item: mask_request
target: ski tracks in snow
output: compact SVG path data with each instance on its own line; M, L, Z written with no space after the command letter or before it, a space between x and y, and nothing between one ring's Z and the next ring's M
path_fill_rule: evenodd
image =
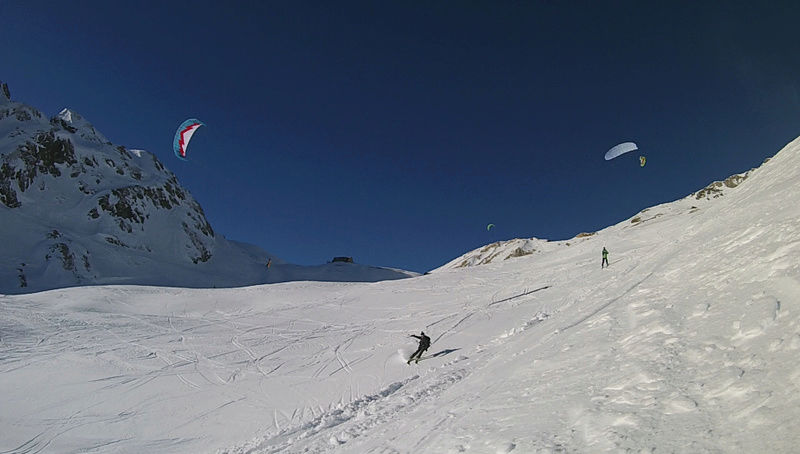
M447 428L462 416L452 412L440 413L442 400L447 392L447 399L462 402L466 398L453 388L475 371L485 368L493 358L492 350L501 347L514 337L542 323L551 316L547 313L536 309L537 305L513 313L533 313L520 325L512 327L474 347L475 358L460 355L450 361L429 368L424 372L385 386L375 393L354 398L314 415L310 420L302 418L306 411L296 418L297 410L282 427L276 418L272 427L249 442L220 452L227 454L262 454L284 452L324 453L343 449L348 452L407 452L414 445L422 446L440 435L437 428ZM468 307L466 313L456 313L440 316L426 326L447 325L433 343L458 331L477 314L488 310L503 312L499 303L513 301L548 288L544 286L522 292L490 304L477 302ZM404 424L418 420L421 414L423 418L431 416L436 420L419 440L404 440ZM353 366L359 361L347 362L339 353L352 343L354 336L333 347L336 359L341 364L339 370L353 372ZM498 452L512 452L517 445L512 440L498 445ZM507 319L518 323L518 319L512 317ZM476 400L478 395L465 397ZM460 349L444 350L449 353Z
M448 364L452 366L447 372L423 378L419 375L388 385L375 394L360 397L348 403L324 412L307 422L293 425L255 439L245 445L220 452L227 454L261 454L285 452L287 450L317 453L330 451L356 439L367 433L372 434L378 427L393 421L401 414L406 414L421 404L435 399L454 384L459 382L469 374L469 368L457 366L465 358L461 357Z

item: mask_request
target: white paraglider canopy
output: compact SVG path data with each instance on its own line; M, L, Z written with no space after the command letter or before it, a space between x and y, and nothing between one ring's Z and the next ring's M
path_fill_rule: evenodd
M615 158L625 153L639 149L636 144L632 142L625 142L619 144L608 150L605 156L605 160L610 160Z

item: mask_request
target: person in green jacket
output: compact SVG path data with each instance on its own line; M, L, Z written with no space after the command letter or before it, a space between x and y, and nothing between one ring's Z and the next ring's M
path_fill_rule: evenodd
M602 258L601 269L605 267L605 266L609 266L608 257L608 252L606 248L604 247L603 246L602 254Z

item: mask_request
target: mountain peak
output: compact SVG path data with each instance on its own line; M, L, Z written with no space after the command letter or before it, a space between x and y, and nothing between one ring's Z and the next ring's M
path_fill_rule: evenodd
M77 130L81 131L80 136L85 139L103 144L110 144L110 141L98 131L94 127L90 122L86 120L78 113L68 108L63 108L57 116L63 123Z
M83 118L78 114L74 112L67 108L63 108L60 113L59 111L58 117L68 123L73 124L74 122L83 120Z

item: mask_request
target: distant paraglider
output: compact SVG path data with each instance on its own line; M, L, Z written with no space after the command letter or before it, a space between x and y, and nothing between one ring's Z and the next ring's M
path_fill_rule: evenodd
M182 160L186 160L188 144L196 130L201 126L205 126L204 123L196 119L188 119L181 124L175 134L173 143L173 147L175 155Z
M608 150L605 156L605 160L611 160L623 154L633 151L638 150L638 146L632 142L625 142L617 145ZM646 163L646 158L644 155L640 155L639 158L640 167L644 167Z
M605 156L605 160L610 160L615 158L621 155L638 149L637 145L632 142L625 142L619 144L608 150Z
M491 223L487 225L486 230L489 231L495 226L493 223Z

